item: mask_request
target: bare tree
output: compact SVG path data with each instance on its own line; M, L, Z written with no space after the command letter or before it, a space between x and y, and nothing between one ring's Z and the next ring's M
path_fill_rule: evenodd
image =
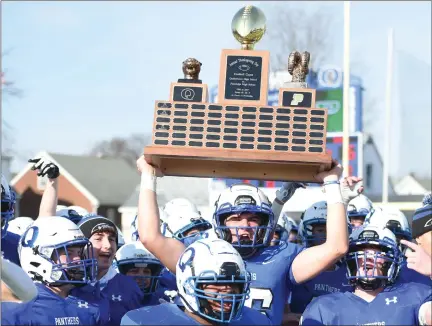
M309 67L312 69L318 69L322 64L327 62L332 50L332 40L333 36L331 32L332 22L332 15L321 8L314 12L307 12L300 8L294 8L292 5L282 2L272 9L275 11L268 15L268 26L267 31L272 50L271 67L272 72L287 70L288 57L291 52L296 50L301 52L308 51L311 55Z
M137 134L135 133L125 138L123 137L115 137L109 140L104 140L97 143L95 145L90 151L90 155L101 157L112 157L125 159L124 160L133 167L134 167L136 163L136 159L143 153L143 150L146 145L150 144L151 140L151 134Z

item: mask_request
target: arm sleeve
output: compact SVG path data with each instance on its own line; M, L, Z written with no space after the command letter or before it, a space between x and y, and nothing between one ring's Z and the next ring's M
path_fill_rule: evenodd
M315 300L317 301L311 302L307 307L302 316L300 320L300 325L303 326L311 326L322 325L326 325L321 314L320 306L319 302L321 301L319 300Z

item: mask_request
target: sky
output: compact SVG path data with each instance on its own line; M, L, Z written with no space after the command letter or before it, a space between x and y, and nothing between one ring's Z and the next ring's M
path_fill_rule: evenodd
M41 150L74 154L87 153L97 141L151 131L155 100L168 100L170 83L182 77L181 62L188 57L195 57L203 63L200 78L211 87L217 84L219 76L219 57L222 49L235 49L239 47L230 30L232 16L246 3L233 1L205 2L126 2L65 2L2 2L1 40L2 52L9 51L2 59L2 68L23 92L22 98L2 97L2 120L8 123L7 130L13 138L6 143L19 153L13 164L13 170L22 169L25 160ZM410 54L431 67L431 2L359 2L351 4L351 52L352 72L361 77L365 88L365 103L374 102L372 115L379 118L372 120L368 129L380 136L385 89L387 33L391 26L395 31L395 47ZM301 7L307 12L321 10L331 16L332 50L328 63L343 66L343 2L261 2L251 2L266 13L268 21L277 8ZM271 50L271 44L265 37L255 48ZM423 78L430 78L430 73Z

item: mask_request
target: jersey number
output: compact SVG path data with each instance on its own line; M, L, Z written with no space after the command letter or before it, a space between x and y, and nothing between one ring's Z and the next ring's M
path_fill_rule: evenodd
M273 295L271 289L265 288L250 288L249 298L246 300L245 305L246 306L250 308L257 309L263 314L266 314L267 311L271 309L271 307L273 300ZM260 308L256 307L256 303L254 302L260 303Z

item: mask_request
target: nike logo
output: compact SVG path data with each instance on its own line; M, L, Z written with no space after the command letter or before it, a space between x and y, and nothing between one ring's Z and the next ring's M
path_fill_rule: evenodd
M273 262L276 260L271 260L267 261L263 261L262 264L265 265Z
M424 226L424 227L428 227L432 225L432 219L431 219L429 220L428 220Z

